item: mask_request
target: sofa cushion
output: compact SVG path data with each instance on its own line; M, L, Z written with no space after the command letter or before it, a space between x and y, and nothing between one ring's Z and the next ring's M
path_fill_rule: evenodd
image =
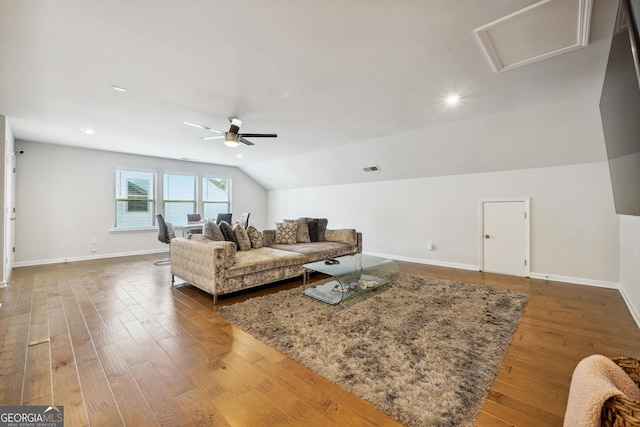
M275 243L280 244L295 244L297 235L297 223L276 223Z
M235 234L231 225L225 221L221 221L219 224L220 231L221 231L226 241L234 242L235 243L237 248L239 248L239 244L235 236Z
M253 248L260 248L263 246L263 242L262 233L261 233L252 225L251 225L246 229L247 233L250 240L251 246Z
M242 251L250 250L252 245L246 230L244 228L239 222L236 222L233 227L233 231L235 236L238 243L238 249Z
M306 259L305 263L313 262L329 258L352 254L355 250L353 245L349 245L341 242L323 242L317 242L289 244L275 244L270 247L278 250L289 251L305 255Z
M224 235L223 235L218 226L214 221L207 221L203 227L203 236L211 240L218 241L225 241Z
M309 232L310 240L312 242L317 242L318 240L318 219L314 218L308 218L307 220Z
M241 251L236 253L235 261L233 265L226 270L225 277L235 277L263 271L266 271L278 268L299 265L305 263L307 258L303 255L295 252L276 249L269 247L264 247L247 251Z

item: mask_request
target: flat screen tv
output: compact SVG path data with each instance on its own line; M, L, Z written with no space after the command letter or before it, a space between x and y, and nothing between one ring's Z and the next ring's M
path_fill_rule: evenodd
M640 23L640 0L621 0L616 31L613 37L600 101L600 108L616 213L619 214L640 216L640 62L638 61L637 48L639 44L638 32Z

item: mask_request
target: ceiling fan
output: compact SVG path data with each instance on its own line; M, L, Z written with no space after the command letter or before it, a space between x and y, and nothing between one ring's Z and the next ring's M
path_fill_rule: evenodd
M234 117L229 117L230 127L227 132L222 131L202 125L185 121L184 124L216 133L219 135L211 136L201 137L202 140L207 140L224 138L225 145L232 147L237 147L241 143L248 145L255 145L254 143L246 139L247 138L263 137L272 138L276 138L278 134L272 133L238 133L243 122L241 119Z

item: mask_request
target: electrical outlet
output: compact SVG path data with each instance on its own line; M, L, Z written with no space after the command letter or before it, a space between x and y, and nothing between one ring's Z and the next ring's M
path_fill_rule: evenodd
M429 240L427 243L428 249L429 251L433 250L433 241Z
M96 243L97 245L97 239L96 237L92 237L91 240L91 244L95 245Z

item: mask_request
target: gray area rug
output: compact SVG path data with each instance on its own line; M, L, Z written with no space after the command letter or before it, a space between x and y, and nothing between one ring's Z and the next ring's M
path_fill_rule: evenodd
M220 308L219 314L237 326L359 397L364 399L408 426L471 426L488 392L510 343L528 298L524 295L495 288L401 274L392 288L346 307L330 306L302 295L298 288L251 299L244 302Z

